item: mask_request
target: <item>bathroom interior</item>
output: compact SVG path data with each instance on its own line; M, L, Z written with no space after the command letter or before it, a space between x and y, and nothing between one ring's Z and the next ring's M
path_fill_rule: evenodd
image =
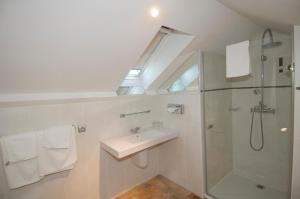
M0 0L0 199L300 199L300 71L296 70L300 62L300 1L294 0L164 0L160 1L148 0L107 1L101 0L26 0Z

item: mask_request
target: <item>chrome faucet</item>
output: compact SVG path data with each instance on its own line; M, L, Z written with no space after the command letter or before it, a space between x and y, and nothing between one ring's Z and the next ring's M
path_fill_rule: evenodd
M267 105L263 104L260 100L259 105L257 105L252 108L251 107L251 112L266 113L270 113L275 114L275 109L267 107Z
M135 134L139 133L139 132L141 128L140 127L136 127L132 129L130 129L130 130L131 133Z

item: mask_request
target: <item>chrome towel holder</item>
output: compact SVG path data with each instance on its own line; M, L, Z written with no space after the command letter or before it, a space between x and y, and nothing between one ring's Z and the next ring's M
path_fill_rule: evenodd
M76 132L81 133L85 133L87 129L87 126L85 125L77 125L73 124L72 126L75 130Z
M120 118L126 118L124 117L134 115L141 114L150 113L151 111L152 110L147 110L145 111L135 112L123 114L120 114Z

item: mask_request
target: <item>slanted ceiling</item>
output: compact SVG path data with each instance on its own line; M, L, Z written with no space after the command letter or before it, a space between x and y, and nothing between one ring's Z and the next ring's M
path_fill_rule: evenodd
M300 0L217 0L220 2L236 11L244 16L248 17L256 23L266 27L269 27L278 31L284 32L288 33L292 31L294 25L300 25Z
M220 49L225 45L250 38L254 34L261 30L261 28L215 0L166 0L160 1L142 0L71 0L1 0L0 5L0 95L5 95L6 99L11 99L9 94L32 93L72 93L115 92L130 68L136 65L139 58L161 26L163 25L194 35L195 39L181 55L189 53L197 49L210 50ZM160 8L160 16L154 19L149 15L149 11L152 6Z

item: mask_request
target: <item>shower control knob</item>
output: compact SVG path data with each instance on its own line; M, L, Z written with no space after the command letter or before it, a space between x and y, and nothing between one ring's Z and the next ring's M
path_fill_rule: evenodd
M255 95L260 95L261 93L260 89L254 89L253 92Z

